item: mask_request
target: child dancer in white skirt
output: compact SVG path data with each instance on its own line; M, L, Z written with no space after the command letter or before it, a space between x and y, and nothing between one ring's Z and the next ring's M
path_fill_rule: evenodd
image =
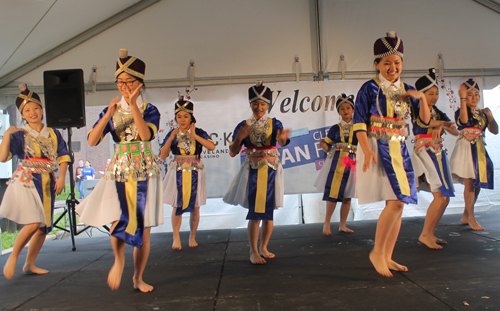
M192 102L184 100L182 95L175 104L175 120L179 126L169 132L162 143L161 152L161 158L164 159L172 152L175 156L168 170L163 183L164 188L163 193L164 203L168 204L173 206L172 216L173 236L172 249L181 250L181 243L179 234L183 212L190 212L190 233L189 246L194 247L198 246L195 238L200 217L200 206L206 204L207 191L206 178L204 166L200 158L203 147L209 150L215 150L215 145L208 134L200 128L195 127L196 120L193 114L194 106Z
M456 142L450 161L450 164L453 180L464 184L464 195L465 207L461 222L470 226L474 230L485 230L477 221L474 214L474 206L481 188L490 189L494 188L493 180L494 169L493 164L485 148L484 136L486 128L493 134L498 134L498 126L489 108L479 109L477 108L480 98L479 94L480 90L476 82L471 79L460 85L459 95L460 99L460 107L455 114L455 118L460 134Z
M19 224L25 224L16 238L13 249L3 269L4 276L8 279L12 279L19 254L29 241L30 242L25 263L22 269L24 273L45 274L49 272L33 265L48 233L53 230L53 215L55 195L60 194L65 187L65 180L68 164L71 160L66 145L59 131L49 128L42 123L43 115L43 108L38 94L28 90L24 83L21 87L21 92L16 100L16 105L22 117L27 123L23 130L12 126L5 131L0 148L0 162L6 162L16 155L19 160L19 167L14 173L5 192L0 208L0 217L4 217ZM57 163L60 168L59 177L56 179L54 174L57 170Z
M419 117L425 125L430 121L430 112L427 106L425 95L400 81L403 62L403 41L397 37L395 32L389 32L386 37L378 39L374 44L375 66L379 72L376 78L365 83L358 92L356 99L354 117L354 127L361 150L357 149L356 190L356 195L360 204L382 201L386 201L386 205L379 218L376 231L374 247L369 257L377 272L385 277L392 277L390 270L401 271L408 271L406 267L395 262L392 258L394 248L401 226L401 217L403 209L405 203L417 204L417 194L415 182L415 176L405 141L407 136L405 119L409 119L411 112L411 106L418 107L420 101L421 108Z
M247 230L250 247L250 261L254 264L266 264L265 258L274 258L275 254L268 251L268 245L273 229L273 217L274 209L283 206L284 190L283 168L279 158L279 153L276 147L278 143L282 146L288 145L290 131L283 129L282 123L275 118L267 118L267 111L272 98L272 91L267 87L262 85L262 81L258 81L257 85L249 88L249 102L253 113L252 117L239 123L233 133L233 140L230 145L230 156L235 157L244 145L246 149L246 159L239 171L231 183L223 199L227 204L240 205L248 209L247 219L249 220ZM261 244L258 249L259 227L262 220Z
M323 230L323 234L327 235L331 235L330 223L332 215L335 209L337 202L342 202L341 206L339 230L341 232L351 233L354 231L346 227L346 221L351 205L351 198L355 197L355 157L357 145L357 137L353 134L352 118L354 111L354 95L347 96L343 94L337 98L336 105L337 110L342 119L340 123L332 126L329 130L326 138L320 141L320 146L328 155L314 185L320 191L324 192L323 200L326 201L326 212Z
M415 85L417 90L424 92L431 114L431 120L428 126L421 123L418 118L414 118L413 123L413 133L415 138L414 151L411 158L417 181L417 189L431 192L433 196L433 200L428 208L423 229L419 237L419 241L432 249L440 249L444 248L440 244L446 244L445 240L437 238L434 234L436 228L450 200L449 198L454 196L454 189L449 164L441 136L445 131L457 137L458 131L447 115L437 108L436 104L439 98L439 90L434 68L429 70L429 74L424 76L417 80ZM414 116L418 115L418 111L415 111Z
M144 282L142 278L150 250L150 237L151 227L157 226L163 223L163 203L161 197L161 173L156 157L151 148L151 141L157 133L160 117L160 113L154 105L144 102L140 93L144 82L145 64L142 60L128 55L128 50L120 49L120 56L117 61L115 74L117 86L122 96L121 101L117 96L100 114L99 118L88 135L88 142L91 147L100 143L106 134L110 133L115 141L114 152L111 162L107 167L105 174L98 183L91 194L77 206L76 211L81 215L80 221L92 226L101 226L112 223L110 240L116 260L108 275L108 285L113 290L119 289L125 262L124 252L126 243L134 246L134 266L133 287L143 292L150 292L154 287Z

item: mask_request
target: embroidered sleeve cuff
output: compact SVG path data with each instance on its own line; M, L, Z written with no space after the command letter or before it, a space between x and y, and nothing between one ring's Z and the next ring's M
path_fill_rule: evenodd
M63 155L65 156L61 156L56 159L58 164L60 164L66 162L71 162L71 159L69 155Z
M9 152L9 154L6 161L7 161L11 160L13 156L11 152Z
M419 115L416 121L416 124L420 127L424 128L428 128L430 123L430 119L428 123L423 122L423 121L420 117Z
M367 129L367 125L364 123L357 123L353 125L353 130L354 132L361 131L365 131L366 133Z
M104 135L101 134L101 136L98 141L97 140L96 146L100 144L104 138ZM89 134L94 130L92 129L88 131L87 137L88 139Z
M154 139L152 138L155 137L157 133L157 129L156 125L155 125L152 123L146 123L146 124L151 130L153 135L150 140Z
M332 146L334 144L334 140L333 142L329 137L325 137L325 142L330 145Z

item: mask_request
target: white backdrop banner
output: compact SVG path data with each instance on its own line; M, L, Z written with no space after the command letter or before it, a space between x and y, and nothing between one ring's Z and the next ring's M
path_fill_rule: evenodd
M292 130L291 144L280 149L280 158L285 170L285 192L289 194L318 192L313 186L326 154L319 148L319 141L325 137L328 129L341 120L335 108L335 98L342 93L356 95L359 88L366 81L324 81L318 82L264 84L273 89L273 100L269 107L269 117L275 117L283 123L284 127ZM194 107L194 115L197 120L196 126L208 132L216 145L216 149L212 151L203 150L202 159L205 164L208 184L208 196L214 198L223 196L232 179L236 174L244 158L244 152L232 159L229 155L229 144L232 139L232 133L236 125L243 120L250 118L252 113L248 101L248 88L252 85L227 85L223 86L200 87L190 94ZM185 89L147 89L143 99L157 106L161 113L161 124L156 141L159 147L167 133L176 126L174 119L174 105L179 93L186 94ZM459 107L458 94L459 85L470 77L448 78L442 81L439 101L437 106L453 120L455 110ZM445 144L450 156L455 142L455 136L445 135ZM409 150L412 150L412 135L408 141ZM482 78L475 79L482 89ZM405 83L413 84L413 79ZM493 159L493 163L499 163Z

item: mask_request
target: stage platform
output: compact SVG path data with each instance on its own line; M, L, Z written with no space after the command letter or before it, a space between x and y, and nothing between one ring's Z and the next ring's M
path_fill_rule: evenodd
M328 237L322 235L322 224L299 225L276 227L268 249L277 256L260 267L249 263L246 229L199 231L197 240L200 246L192 249L187 246L188 232L181 233L183 248L180 252L171 249L172 233L155 233L151 235L151 252L144 276L145 281L155 286L154 292L144 294L132 288L133 263L131 246L126 248L126 265L120 289L112 292L106 285L107 274L114 260L108 237L80 238L76 240L77 251L72 252L70 240L46 241L37 260L37 266L51 270L47 276L25 275L20 271L27 251L21 254L14 278L10 281L0 276L0 310L204 310L382 310L386 311L417 310L500 310L500 211L478 213L478 221L485 227L486 231L474 231L459 222L461 215L444 215L436 234L448 241L443 250L432 250L417 242L424 221L422 217L404 218L394 256L395 260L410 267L406 273L394 273L394 278L386 278L377 274L367 258L373 243L376 221L363 221L347 223L356 233L346 234L335 233ZM0 266L4 265L7 255L0 256ZM336 229L338 223L332 223L332 229Z

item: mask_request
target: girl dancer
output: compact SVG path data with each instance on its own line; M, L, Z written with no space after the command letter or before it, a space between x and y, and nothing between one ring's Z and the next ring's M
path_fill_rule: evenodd
M249 209L247 217L249 221L247 230L250 247L250 261L254 264L266 264L265 258L275 258L274 254L269 252L267 248L273 228L273 215L274 209L283 206L284 188L283 170L276 145L284 146L288 144L290 131L288 129L284 130L281 122L275 118L267 118L267 111L272 98L272 91L267 87L262 85L262 81L258 81L256 86L249 88L249 100L253 115L250 119L240 122L236 127L233 133L233 140L230 145L230 156L235 157L244 145L246 149L246 159L239 171L231 183L223 199L227 204L240 205ZM261 247L257 247L259 236L259 226L262 219Z
M417 189L422 190L431 191L434 198L428 208L423 229L419 238L419 241L432 249L440 249L444 248L440 244L446 244L446 241L435 237L434 232L450 200L449 198L454 196L454 189L447 157L441 136L445 131L455 136L458 135L458 131L447 115L436 107L436 103L439 97L439 90L434 68L429 69L429 74L422 77L417 80L415 85L417 90L424 92L431 114L431 120L428 126L422 123L419 118L413 118L413 133L415 137L414 151L411 158L417 180ZM418 116L418 107L415 111L414 116Z
M173 206L172 216L173 236L172 249L181 250L181 245L179 233L182 220L182 214L185 212L190 212L190 234L189 247L196 247L198 245L195 239L200 216L200 206L206 204L207 190L204 166L200 158L203 146L209 150L215 150L215 145L208 134L204 130L195 127L196 120L193 114L194 107L192 102L185 101L181 95L175 105L175 117L178 127L170 131L165 138L161 150L161 158L165 159L171 152L175 155L175 159L171 162L170 167L164 180L164 189L163 193L164 203L168 204Z
M60 194L65 187L65 180L68 164L71 160L65 143L59 131L49 128L42 123L43 115L43 108L38 94L28 90L26 84L20 86L21 91L16 100L16 105L22 117L27 123L22 130L13 126L5 131L0 147L0 161L5 162L17 155L20 164L9 183L0 206L0 216L20 224L26 224L21 230L16 238L13 250L6 263L3 270L4 275L8 280L13 278L18 257L23 248L30 242L25 263L22 269L24 273L45 274L49 272L33 265L48 233L52 231L53 215L55 195ZM57 169L58 163L60 168L59 176L56 180L54 173Z
M329 154L314 185L318 188L319 191L324 191L323 201L327 201L326 206L326 212L323 230L323 234L327 235L331 235L330 223L332 215L335 209L337 202L342 202L341 209L341 216L339 228L340 232L352 233L354 231L346 227L346 221L351 205L351 199L355 194L355 156L357 144L357 139L353 132L352 119L354 111L354 95L347 96L343 94L337 98L336 105L337 110L342 119L341 122L331 127L326 138L320 141L320 147Z
M460 107L455 114L455 118L460 134L456 142L450 161L451 172L454 180L464 184L464 195L465 207L461 222L464 224L469 224L473 230L485 230L477 221L474 214L474 206L481 188L490 189L494 189L493 180L494 169L493 164L485 148L484 136L486 127L494 135L498 134L498 126L489 108L479 109L477 107L480 97L479 93L480 89L475 80L469 79L460 86L459 94L460 100Z
M115 72L117 86L122 96L121 100L117 97L112 100L109 106L104 109L88 135L88 142L91 147L99 144L107 133L111 134L115 143L112 160L105 173L91 194L77 206L77 211L81 216L81 221L92 226L101 226L112 223L110 239L115 257L115 262L108 275L108 285L113 290L119 289L125 261L124 253L125 243L134 246L134 270L133 283L135 288L143 292L153 291L153 286L146 284L142 279L150 249L150 227L157 226L163 222L163 203L161 199L161 173L156 157L151 149L151 141L157 133L160 115L156 107L143 101L140 92L144 82L145 64L142 60L128 55L128 49L121 49Z
M405 119L410 117L411 106L417 107L420 99L421 108L418 116L423 124L428 124L430 117L425 95L400 81L403 62L403 41L397 37L395 32L389 32L386 37L378 39L374 44L375 66L379 73L376 78L365 83L358 92L356 99L354 117L354 127L361 150L357 152L357 176L356 195L360 204L375 202L385 200L386 205L378 220L374 247L369 257L377 272L385 277L393 277L389 270L402 271L408 271L407 267L399 264L392 260L393 251L400 230L403 207L405 203L417 204L417 196L414 173L410 158L405 142L407 136Z

